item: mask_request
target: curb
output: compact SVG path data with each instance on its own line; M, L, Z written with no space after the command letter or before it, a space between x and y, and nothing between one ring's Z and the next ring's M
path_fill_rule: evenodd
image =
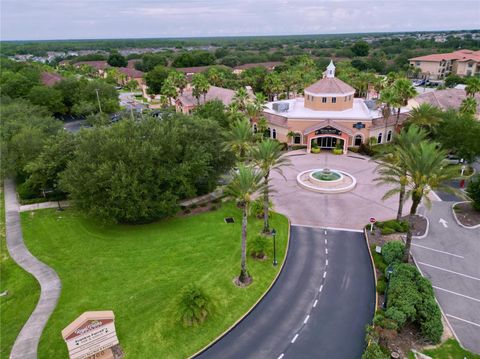
M263 299L271 290L277 281L281 273L283 272L284 266L287 260L289 252L290 237L291 231L291 223L289 218L287 216L288 223L288 227L287 244L285 252L285 256L281 265L276 275L270 285L257 301L251 306L245 314L238 319L238 320L212 341L201 349L190 356L186 359L193 359L207 350L215 344L239 325L258 305Z
M427 237L428 236L430 223L428 218L425 216L420 214L416 214L419 216L425 219L427 223L426 229L424 234L420 236L412 236L412 239L423 239Z
M377 279L376 268L375 266L373 257L369 243L368 231L364 228L364 236L365 240L368 250L372 267L373 271L374 278L375 284L375 310L374 315L377 310L378 306L378 300L377 283Z
M480 224L472 226L467 226L462 224L459 220L454 209L454 207L458 204L464 203L468 203L470 201L459 201L461 202L456 202L452 204L451 208L453 215L454 218L458 225L466 229L473 229L480 228Z

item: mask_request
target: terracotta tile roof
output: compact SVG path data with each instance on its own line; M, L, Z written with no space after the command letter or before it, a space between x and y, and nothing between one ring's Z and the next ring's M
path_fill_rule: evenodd
M355 92L355 89L341 80L335 77L331 78L325 77L306 88L305 91L316 94L346 94Z
M122 68L118 68L119 71L129 77L134 79L139 78L143 78L144 74L144 72L137 70L134 68L124 67L120 67Z
M476 61L480 61L480 51L464 50L459 50L451 53L447 53L433 54L417 57L409 59L411 61L421 61L438 62L444 60L470 61L468 60Z
M81 61L74 64L72 64L76 67L79 67L83 65L91 66L92 67L98 70L105 70L103 69L108 68L111 66L105 61Z
M232 101L236 91L230 89L222 88L214 86L210 86L209 90L206 95L206 101L204 101L204 95L200 96L200 104L213 100L220 100L225 106L229 105ZM197 105L197 99L193 96L192 89L183 90L183 94L179 96L178 100L185 106L193 106Z
M233 69L238 70L243 70L256 67L262 67L266 68L270 70L274 69L275 67L284 64L281 62L264 62L260 63L250 63L237 66Z
M143 60L139 59L130 59L132 60L128 60L128 62L127 67L130 68L134 68L134 67L137 62L141 62Z
M41 79L40 79L42 84L49 87L54 85L62 80L62 76L56 73L46 72L42 72L41 75Z
M263 115L267 120L270 124L276 125L281 127L288 128L288 120L287 118L282 116L269 113L265 112L263 112Z
M451 88L452 89L439 90L421 94L413 99L417 104L427 103L445 110L450 108L457 109L459 108L462 102L467 96L465 90L461 89ZM476 94L475 98L477 101L477 113L480 113L480 94Z

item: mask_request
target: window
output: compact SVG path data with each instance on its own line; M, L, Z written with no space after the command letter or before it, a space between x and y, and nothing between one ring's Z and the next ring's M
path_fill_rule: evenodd
M271 138L271 131L270 127L268 127L264 134L264 137L267 138Z
M347 100L347 96L344 97L344 102L348 101Z
M253 129L254 133L257 133L257 125L255 122L253 125Z
M277 137L276 129L273 129L272 134L272 138L274 139L278 138Z
M473 65L473 63L468 63L468 67L471 68Z
M390 129L387 134L387 137L386 141L389 142L391 141L392 137L392 132Z
M327 98L325 97L322 98L322 103L326 103L327 102Z
M336 97L332 97L332 103L336 103Z
M381 131L378 135L377 139L377 143L379 144L382 143L382 134Z
M301 135L297 133L296 133L294 137L294 144L301 144Z
M360 146L362 143L362 136L360 135L356 135L354 139L354 146Z

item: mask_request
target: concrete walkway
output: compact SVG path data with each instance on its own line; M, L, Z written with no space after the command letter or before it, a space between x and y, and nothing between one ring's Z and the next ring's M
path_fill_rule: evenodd
M29 252L24 243L21 227L19 212L19 204L16 195L14 182L8 179L4 181L6 221L6 233L7 247L10 255L17 264L35 277L40 284L41 288L40 298L35 309L23 327L15 341L10 355L10 359L37 359L37 349L42 332L50 316L55 308L60 295L61 287L60 279L55 271L37 259Z
M19 211L22 212L37 210L41 209L54 208L58 208L58 201L50 202L52 201L48 202L45 202L33 204L26 205L22 205L19 207ZM70 206L70 205L69 201L60 201L60 206L63 208Z

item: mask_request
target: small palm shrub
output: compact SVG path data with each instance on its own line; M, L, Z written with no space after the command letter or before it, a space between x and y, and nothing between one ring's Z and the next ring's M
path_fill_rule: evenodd
M259 197L251 203L249 209L250 215L252 215L259 219L263 218L264 214L264 202L263 197ZM269 202L269 210L273 209L273 203L270 199Z
M178 310L181 321L186 326L190 326L202 323L211 312L212 309L211 300L200 287L194 284L191 284L185 288L180 297L178 304Z
M263 259L265 256L268 244L268 239L266 236L262 235L257 235L250 243L250 253L253 257Z

